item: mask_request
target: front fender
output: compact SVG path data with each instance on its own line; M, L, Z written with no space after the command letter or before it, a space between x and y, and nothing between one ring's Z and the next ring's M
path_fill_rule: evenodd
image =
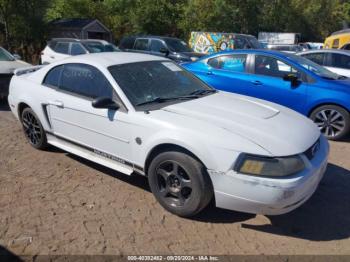
M226 171L230 169L239 153L235 151L225 148L213 146L192 134L179 134L179 132L164 131L155 134L148 139L147 140L141 150L137 150L138 157L136 156L137 161L141 166L145 167L147 159L153 149L160 145L170 144L178 146L183 148L189 151L193 154L204 164L207 169L222 171Z

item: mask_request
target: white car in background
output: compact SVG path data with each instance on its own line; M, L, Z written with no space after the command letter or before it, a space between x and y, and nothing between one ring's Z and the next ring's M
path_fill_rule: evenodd
M325 67L329 70L339 75L343 76L350 77L350 50L332 49L322 49L318 50L312 50L296 54L306 58L316 63Z
M6 50L4 48L0 47L0 100L6 97L7 97L8 93L9 85L11 79L13 75L14 70L19 68L28 67L32 65L23 61L22 61L18 55L13 55Z
M58 61L65 58L72 56L91 53L108 52L113 52L120 51L116 46L104 40L94 39L83 39L85 40L80 39L62 38L55 38L50 40L47 45L41 53L41 64L47 64Z
M288 212L303 204L315 191L326 169L329 148L328 143L311 120L285 107L250 97L215 90L169 59L137 53L124 53L93 54L72 57L43 67L17 71L10 85L9 105L12 111L21 123L27 140L34 148L42 149L49 144L126 174L138 173L148 177L150 187L157 200L167 210L180 216L193 216L207 206L214 196L217 207L253 213L276 215Z

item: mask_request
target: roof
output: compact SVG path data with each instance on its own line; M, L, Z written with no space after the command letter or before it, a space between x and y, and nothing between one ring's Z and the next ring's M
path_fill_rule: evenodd
M298 54L302 54L319 53L333 53L342 54L350 56L350 50L334 49L316 49L314 50L310 50L298 53Z
M84 63L94 65L99 65L106 68L113 65L140 62L166 60L170 60L166 58L159 56L129 52L104 52L102 53L96 53L74 56L59 61L57 64L74 63Z
M346 34L346 33L350 34L350 28L348 28L346 29L340 30L332 33L331 36L342 34Z
M138 35L131 35L123 37L124 38L146 38L161 39L175 39L182 40L176 37L166 36L149 35L144 35L140 34Z
M83 28L93 22L97 20L97 19L79 18L70 18L66 19L61 19L55 20L51 22L51 25L60 27L69 28Z

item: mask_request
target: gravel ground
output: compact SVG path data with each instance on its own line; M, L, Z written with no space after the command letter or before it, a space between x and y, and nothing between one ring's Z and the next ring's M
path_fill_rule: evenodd
M125 254L131 255L142 254L216 254L350 254L350 139L342 142L331 142L330 162L325 176L313 197L301 207L286 215L271 217L247 214L219 209L211 207L193 219L185 219L172 215L161 208L150 192L146 178L139 176L127 176L82 159L54 148L45 152L35 150L26 143L19 124L8 110L7 105L1 105L0 110L0 247L19 255L56 254Z

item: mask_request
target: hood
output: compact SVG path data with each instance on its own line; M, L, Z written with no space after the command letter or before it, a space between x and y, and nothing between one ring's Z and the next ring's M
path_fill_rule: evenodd
M218 91L218 93L201 98L182 103L171 105L164 108L161 110L181 115L186 118L190 118L206 122L217 128L221 128L229 132L242 137L256 144L264 149L274 156L287 156L301 153L307 150L319 138L320 133L315 124L310 120L298 113L282 106L257 99L230 93Z
M205 55L205 54L193 52L179 52L169 55L177 59L185 59L185 61L194 61L198 60L201 57Z
M19 68L31 66L31 65L21 60L15 60L13 61L0 61L0 74L12 74L14 70Z

